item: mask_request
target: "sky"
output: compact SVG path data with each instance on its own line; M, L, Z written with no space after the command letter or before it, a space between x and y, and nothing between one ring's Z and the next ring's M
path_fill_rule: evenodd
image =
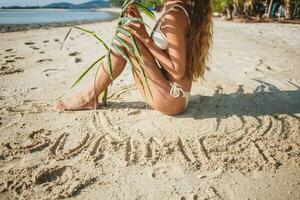
M0 0L0 7L5 6L16 6L14 5L21 6L43 6L52 3L62 2L66 2L76 4L84 3L89 1L91 0ZM103 1L107 1L109 0L105 0Z

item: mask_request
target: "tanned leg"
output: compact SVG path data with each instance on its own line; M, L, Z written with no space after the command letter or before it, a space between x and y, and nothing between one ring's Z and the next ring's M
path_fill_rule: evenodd
M103 60L102 64L99 69L94 80L90 83L88 87L79 92L76 93L69 98L59 101L57 105L58 108L64 110L86 110L98 108L100 105L98 98L101 93L110 85L112 81L109 75L108 71L108 67L106 64L106 56ZM124 69L126 65L126 60L122 57L116 53L112 48L111 56L112 70L112 74L114 79L119 76Z
M133 73L137 85L140 91L150 105L159 111L166 114L175 114L184 109L185 102L185 98L175 98L169 95L170 85L168 81L162 73L150 51L147 48L138 38L135 38L140 49L144 63L143 66L148 78L148 82L152 95L151 95L146 82L138 64L134 61L134 57L130 53L126 51L126 48L116 42L127 54L133 62L140 79ZM58 108L66 110L79 110L94 109L95 107L99 107L98 96L109 86L112 81L110 78L108 71L108 67L106 64L106 58L103 59L103 67L100 68L96 76L95 83L94 81L86 88L82 91L74 95L71 98L58 102ZM113 77L114 79L119 76L124 69L127 62L123 57L119 55L115 49L112 49L111 59L112 63ZM121 35L122 38L127 41L128 45L131 45L130 40L127 36Z
M148 104L149 104L155 109L165 114L173 115L182 112L185 108L185 101L186 103L185 97L174 97L170 95L170 91L171 87L169 82L163 74L157 63L155 59L149 50L139 39L135 37L138 46L141 52L143 62L144 62L143 68L148 78L148 82L151 94L147 86L147 83L139 66L132 55L123 47L121 46L127 54L131 59L134 65L140 80L134 72L133 73L134 78L137 85L141 93L144 97ZM130 39L126 36L122 35L122 38L127 41L127 42L130 47Z

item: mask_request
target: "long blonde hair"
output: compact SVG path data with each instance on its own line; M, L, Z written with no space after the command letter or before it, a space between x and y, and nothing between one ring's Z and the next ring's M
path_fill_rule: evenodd
M188 38L189 48L190 46L189 52L191 64L190 73L191 78L195 81L196 80L203 77L207 68L207 64L209 57L209 51L212 44L212 36L213 32L212 27L212 17L213 13L211 0L186 0L185 2L187 11L189 14L191 22Z

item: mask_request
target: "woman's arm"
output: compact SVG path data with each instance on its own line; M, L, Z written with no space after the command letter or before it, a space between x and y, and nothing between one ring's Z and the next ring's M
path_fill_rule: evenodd
M130 26L130 30L149 50L152 54L159 62L164 69L170 73L173 78L177 80L181 80L185 74L186 64L186 39L185 37L188 26L188 20L186 14L182 10L177 8L173 8L165 17L165 29L166 35L168 42L168 53L166 53L159 48L149 36L147 32L141 27L136 26L144 26L141 24L137 25L137 24Z

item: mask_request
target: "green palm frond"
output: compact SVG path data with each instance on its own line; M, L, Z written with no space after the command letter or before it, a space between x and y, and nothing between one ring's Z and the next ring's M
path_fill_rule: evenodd
M151 93L150 87L148 81L148 76L147 76L145 71L142 65L144 64L144 63L141 57L137 55L136 54L133 48L129 46L125 40L117 35L114 38L123 46L125 47L128 52L132 55L139 66L140 69L145 79L146 84L152 98L153 98L152 91ZM140 77L139 77L135 68L134 66L133 69L133 70L136 75L142 84ZM133 40L135 41L134 37ZM144 86L143 89L144 91Z
M140 18L132 17L123 17L119 19L119 22L121 26L123 26L127 24L128 23L134 22L138 22L143 24L151 30L153 29L141 19Z
M134 2L134 0L125 0L121 8L122 8L122 12L120 13L125 13L126 10L130 4Z
M70 34L73 29L77 29L91 35L92 36L97 39L100 44L104 46L107 52L104 56L101 57L89 66L79 77L72 85L71 88L78 84L89 71L98 63L102 61L105 56L106 56L106 63L109 68L109 74L112 81L113 79L113 72L112 67L111 56L112 48L118 52L129 64L131 67L133 72L136 76L141 84L145 94L144 84L138 72L138 69L142 74L150 94L152 98L153 98L148 81L148 77L144 69L144 64L141 52L138 46L135 38L124 26L129 23L136 22L142 23L142 24L151 29L151 27L144 22L141 18L132 17L124 16L129 6L133 6L137 8L139 12L143 13L151 19L155 19L155 14L142 4L135 1L137 0L125 0L121 8L122 8L118 21L115 34L109 46L94 32L77 26L71 27L64 39L61 48L62 48L66 40ZM130 45L121 37L117 34L122 34L130 38ZM105 90L102 99L103 102L106 103L107 95L107 90ZM134 59L138 65L139 69L134 65L130 57L127 53L129 53ZM113 41L117 41L124 48L122 48L117 44ZM97 73L99 69L98 67Z
M113 79L112 70L111 55L111 50L109 49L106 55L107 60L107 64L109 68L109 74L112 81Z
M137 77L142 86L144 93L145 93L143 81L142 80L138 73L137 74L136 68L132 62L132 60L130 58L122 48L117 45L118 44L113 43L112 46L128 63L132 66L132 69L134 73Z
M131 43L133 46L136 52L140 57L141 55L141 53L135 40L132 34L127 30L123 28L119 27L116 29L117 34L118 33L121 33L129 37L130 37L131 41Z
M155 0L156 5L159 6L163 6L164 2L164 0Z
M95 65L101 61L102 61L102 59L106 56L103 56L101 57L89 66L79 77L72 85L70 88L70 89L72 88L80 82L84 77Z
M75 26L74 28L78 29L82 31L90 34L96 38L106 49L107 51L109 48L106 44L96 33L82 28Z
M72 27L71 27L65 37L63 41L60 49L62 49L64 44L66 40L70 34L72 30Z
M156 19L154 13L148 9L148 8L143 5L139 3L135 2L134 5L135 6L137 7L140 12L142 12L147 15L150 19L154 20Z
M72 85L70 88L71 89L78 84L91 69L97 64L102 61L102 59L106 56L103 56L101 57L94 62L86 69L84 71L76 80ZM63 95L57 98L58 99L62 98L65 94L63 94Z

